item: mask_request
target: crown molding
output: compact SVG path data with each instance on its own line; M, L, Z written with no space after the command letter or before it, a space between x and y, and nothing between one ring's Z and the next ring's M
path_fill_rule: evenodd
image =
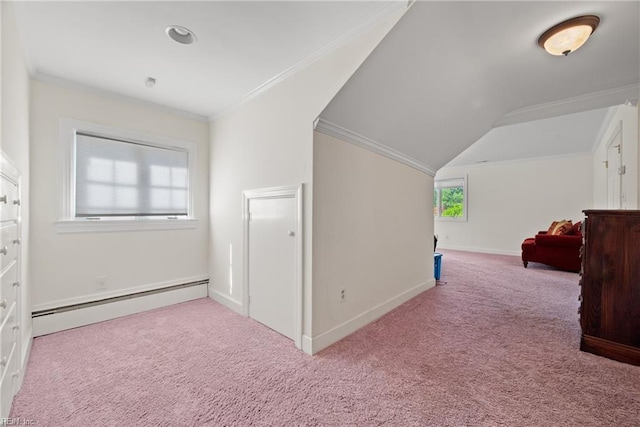
M640 96L640 84L636 83L629 85L612 89L594 92L566 99L536 105L515 110L506 114L492 125L495 127L509 125L558 116L600 108L608 107L622 104L628 101L636 102Z
M317 131L363 148L404 164L428 175L434 177L436 173L436 171L411 157L362 135L320 118L315 129Z
M406 3L402 1L394 1L389 3L375 13L369 16L364 18L358 23L338 36L338 37L273 77L241 97L238 101L209 116L209 121L213 121L222 117L236 110L241 106L250 100L258 96L317 60L347 43L348 41L365 32L383 19L389 16L393 13L405 7L405 12L411 7L413 3Z
M36 72L33 78L34 80L88 93L120 101L153 109L185 118L204 122L208 122L208 118L205 116L171 107L166 105L160 104L123 94L87 85L73 81L39 72Z

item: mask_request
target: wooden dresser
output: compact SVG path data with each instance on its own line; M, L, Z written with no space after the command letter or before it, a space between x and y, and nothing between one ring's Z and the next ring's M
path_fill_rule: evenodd
M586 219L583 228L584 243L582 257L580 322L582 330L580 349L592 353L630 364L640 365L640 210L585 210Z

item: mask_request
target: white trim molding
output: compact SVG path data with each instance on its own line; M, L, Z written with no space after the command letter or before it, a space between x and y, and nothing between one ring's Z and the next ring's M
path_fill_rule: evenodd
M294 186L286 186L249 190L243 191L243 257L242 266L243 270L242 289L242 315L250 317L249 304L249 243L250 217L249 213L250 203L251 199L295 198L297 207L295 238L296 236L295 282L295 312L294 339L295 345L302 350L303 310L303 193L304 184Z
M439 240L438 243L438 249L450 250L467 252L488 254L514 256L521 257L521 250L506 250L487 248L471 247L457 246L453 246L447 245ZM519 247L520 242L517 246Z
M239 314L243 314L243 309L242 302L234 299L228 295L216 290L209 287L208 291L209 293L209 298L215 301L229 309Z
M624 104L627 101L634 102L638 100L640 96L640 84L633 84L627 86L606 90L599 91L574 97L541 104L531 106L515 110L508 113L494 123L493 127L497 127L564 115L578 112Z
M59 220L55 222L58 233L76 233L183 229L194 229L198 225L195 216L195 199L197 180L197 146L194 142L156 136L126 129L122 129L95 123L61 117L59 121L59 165L60 171L58 175L59 207ZM123 141L138 142L162 148L178 149L187 153L188 157L188 209L189 217L172 219L166 218L128 218L115 219L106 217L94 220L90 220L75 217L75 198L76 136L77 132L89 132L96 135L122 139Z
M35 312L54 309L58 307L90 303L100 300L123 297L129 295L151 291L157 291L188 283L202 282L210 280L207 274L198 276L192 276L164 282L153 283L145 285L133 287L106 292L94 293L80 297L68 298L55 300L45 303L37 304L32 307L32 312Z
M358 315L335 327L312 338L305 336L303 341L304 345L303 350L310 354L314 354L344 338L375 320L416 296L436 286L436 281L433 277L426 282L412 288Z
M595 153L600 144L604 137L615 116L620 109L620 106L615 106L607 109L606 115L594 140L592 145L591 152L592 154Z
M320 118L315 130L317 131L363 148L404 164L433 177L434 177L437 171L413 158L381 143L323 119Z
M108 220L110 219L88 220L84 219L74 220L60 220L55 222L57 233L88 233L111 232L134 231L169 230L174 230L193 229L197 228L198 221L194 219L163 219L145 218L130 220L118 219Z
M304 58L273 77L241 97L238 101L209 116L209 121L214 121L236 110L245 103L254 98L303 69L323 56L339 48L358 35L363 34L373 26L395 12L405 8L405 13L411 7L412 3L406 3L399 1L392 1L373 14L364 18L359 22L333 40Z
M33 336L40 336L64 330L109 320L128 315L188 301L207 297L207 284L204 282L197 285L144 295L121 299L113 302L106 302L101 304L91 305L85 307L33 317Z

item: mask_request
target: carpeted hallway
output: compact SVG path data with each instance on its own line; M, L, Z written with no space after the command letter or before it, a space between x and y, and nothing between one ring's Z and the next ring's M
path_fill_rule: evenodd
M640 426L640 368L579 352L578 274L555 271L534 263L524 270L518 257L444 251L442 283L314 357L303 354L285 338L250 319L239 316L207 298L35 339L23 387L14 401L11 417L31 420L38 426L333 426Z

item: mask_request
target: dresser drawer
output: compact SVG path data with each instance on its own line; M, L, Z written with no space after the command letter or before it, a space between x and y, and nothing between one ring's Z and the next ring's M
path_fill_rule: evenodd
M17 186L2 176L0 176L0 221L13 220L17 219L18 211L18 195Z
M3 222L0 229L0 271L2 271L14 261L16 260L19 245L18 242L17 226L16 222L10 222L5 224Z
M8 269L3 272L0 278L0 325L1 325L14 301L16 301L19 289L18 277L17 270L17 263L14 263L10 265Z
M17 349L17 345L14 345L12 351L9 352L9 356L6 363L6 366L2 367L0 373L0 409L5 416L8 416L10 411L14 395L17 390L18 380L18 361L19 357Z
M18 333L17 315L16 304L12 304L9 308L8 314L0 326L0 368L4 373L4 369L7 365L11 356L12 351L16 348Z
M0 326L0 367L3 372L8 365L11 354L16 347L19 326L18 325L18 321L16 308L16 304L12 304L7 315Z

